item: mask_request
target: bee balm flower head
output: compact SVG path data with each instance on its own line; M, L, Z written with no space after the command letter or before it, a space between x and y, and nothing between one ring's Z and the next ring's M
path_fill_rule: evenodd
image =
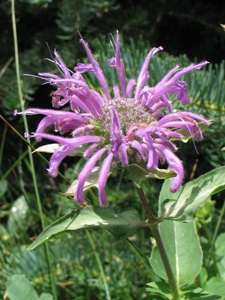
M171 191L175 192L181 185L184 177L184 171L182 163L175 153L177 148L173 140L183 140L182 132L187 131L197 142L203 137L197 121L210 125L208 121L203 117L193 113L184 111L174 113L172 109L172 103L170 99L170 93L175 94L177 99L184 104L189 103L189 98L187 94L187 84L179 79L185 74L191 71L201 69L209 62L204 62L183 68L177 66L167 73L161 81L153 87L148 86L149 76L149 65L151 57L157 52L163 50L162 47L152 49L148 54L144 62L137 79L126 80L124 66L120 51L120 39L117 31L115 46L115 55L108 60L109 67L115 68L118 76L118 84L110 89L102 70L92 54L87 43L81 38L81 42L90 60L89 64L79 63L72 72L68 69L56 50L54 62L61 71L62 77L49 73L39 73L41 78L58 87L52 95L52 106L57 109L66 105L70 105L70 111L65 110L29 108L22 114L40 114L45 115L33 135L38 142L43 138L55 141L60 145L51 157L48 172L53 176L57 176L59 166L63 159L80 147L84 148L83 156L87 161L78 177L78 182L74 197L79 202L84 202L84 184L98 162L100 169L98 180L99 196L100 205L107 205L105 185L113 164L125 168L131 163L140 162L144 163L149 171L157 169L160 164L167 163L169 168L176 172L176 176L172 179ZM92 72L100 84L101 92L91 89L86 82L82 74L86 72ZM46 128L53 124L59 135L45 133ZM61 136L67 132L72 134L68 137Z

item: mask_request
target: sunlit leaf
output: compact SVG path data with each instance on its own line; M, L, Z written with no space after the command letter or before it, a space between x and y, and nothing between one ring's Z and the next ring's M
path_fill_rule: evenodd
M47 144L39 147L34 150L33 153L37 152L54 153L61 145L57 143L50 143L52 144ZM82 146L78 147L72 151L71 152L68 156L79 156L83 155L84 151L85 151L86 147L85 147Z
M165 220L159 224L160 234L165 248L175 277L177 282L177 286L180 287L185 284L192 281L200 272L202 264L202 252L199 241L194 222L184 223L173 221ZM162 278L167 281L167 276L159 251L157 247L155 247L152 252L150 262L155 272Z
M39 147L34 150L33 153L36 152L40 152L53 153L61 146L57 143L53 143L51 144L47 144Z
M225 167L220 167L209 172L192 181L189 182L182 187L175 193L171 193L169 188L171 184L171 180L166 180L164 184L161 192L160 203L160 210L159 214L162 219L169 219L181 221L186 222L193 220L195 212L200 205L209 198L209 196L217 193L225 189L225 181L224 177L225 171Z
M95 167L88 178L85 182L83 190L85 191L93 187L99 188L98 187L98 180L100 168L99 167ZM69 196L74 196L74 194L77 188L78 182L78 180L77 179L72 182L72 183L65 193L61 193L64 195Z

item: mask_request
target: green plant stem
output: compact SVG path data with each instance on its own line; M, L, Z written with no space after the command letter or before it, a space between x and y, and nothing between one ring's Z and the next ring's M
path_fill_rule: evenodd
M17 33L16 22L15 5L15 1L11 0L12 25L13 29L14 46L15 56L16 73L18 89L19 97L21 108L23 111L24 109L24 102L22 92L20 76L19 62L18 45ZM28 147L28 152L32 173L32 177L34 185L35 195L37 200L37 204L40 216L42 228L43 231L45 227L44 217L38 188L36 176L32 154L30 147ZM57 291L56 286L55 279L50 258L50 253L48 243L44 244L45 250L46 258L48 266L49 274L51 285L53 296L55 300L57 299ZM27 120L25 115L23 115L23 120L26 133L27 132L29 132ZM28 138L28 143L31 143L30 142Z
M225 213L225 200L222 207L221 211L220 209L220 214L217 222L216 225L212 240L213 241L211 242L214 246L216 238L218 234L219 228L223 219L223 217Z
M211 264L211 260L213 261L213 265L217 274L220 276L220 274L217 264L217 260L216 260L214 240L213 240L211 232L208 227L208 224L204 224L206 225L203 225L203 227L205 231L205 233L207 237L210 247L210 261L208 261L208 266L209 268Z
M43 161L48 164L50 162L39 152L34 150L36 150L36 148L30 143L30 139L25 139L10 123L1 115L0 114L0 119L2 119L12 130L17 136L31 148L31 150L35 151L35 152ZM6 178L10 173L12 170L19 162L22 158L20 156L17 161L14 163L12 167L8 169L8 171L2 176L5 176L1 179L6 179ZM71 184L71 182L60 172L59 171L59 176L68 183ZM21 155L27 155L28 149ZM36 142L33 144L36 145ZM26 118L25 119L26 121Z
M153 277L153 275L152 271L151 266L148 259L147 258L141 251L137 246L128 239L126 239L128 244L129 244L131 248L134 252L139 258L145 266L151 273L150 276Z
M0 146L0 167L2 163L3 151L6 138L7 127L4 127L3 133Z
M217 237L220 226L223 219L223 218L225 211L225 200L221 209L219 217L217 221L216 225L212 239L210 239L210 234L206 224L204 227L205 230L207 235L208 235L208 239L210 244L211 253L213 260L213 264L218 275L221 276L220 272L217 265L217 261L215 253L215 241Z
M96 249L96 247L92 237L89 231L87 230L85 230L87 237L90 243L94 253L98 266L100 271L104 286L106 294L106 298L107 300L111 300L111 299L108 286L105 275L100 258Z
M172 300L178 300L180 299L179 295L179 291L177 286L177 282L172 270L167 253L162 240L159 229L159 223L157 222L157 218L155 218L147 201L144 192L141 188L136 187L138 195L140 199L143 208L147 216L148 220L149 226L155 239L165 270L167 274L168 280L170 287L172 295Z

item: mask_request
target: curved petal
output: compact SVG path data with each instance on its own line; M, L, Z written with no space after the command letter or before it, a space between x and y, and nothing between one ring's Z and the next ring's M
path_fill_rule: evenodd
M74 199L79 202L84 202L84 193L83 188L84 190L84 185L87 179L93 170L94 167L97 162L101 157L106 150L108 149L104 148L101 148L103 149L98 150L86 163L82 170L79 174L78 179L77 189L74 196Z
M83 46L84 47L89 58L93 69L93 72L95 76L98 80L101 85L101 86L103 90L106 95L107 99L109 100L111 99L107 83L103 73L98 63L94 58L89 48L87 43L84 41L82 37L81 36L81 40L80 40Z
M58 174L58 168L63 159L70 154L73 150L82 145L88 143L94 143L99 142L99 138L97 137L91 136L90 135L88 139L87 136L72 138L67 138L57 137L59 138L58 140L56 135L56 139L48 137L55 137L48 134L41 134L42 137L48 138L60 143L61 145L53 154L50 159L48 172L51 176L56 177Z
M151 57L157 52L161 50L163 50L163 48L161 46L157 48L152 48L150 52L148 54L144 62L141 70L138 77L137 82L135 94L135 99L139 99L139 97L141 90L143 86L149 79L149 75L148 68L150 61Z
M104 160L101 166L101 170L100 170L98 182L99 190L99 201L101 206L107 206L108 204L106 197L105 188L106 183L109 175L110 165L113 158L113 153L109 153L107 157Z
M146 150L142 145L141 143L135 140L133 140L131 144L131 147L137 150L141 156L143 160L143 161L147 161L148 155L147 151Z
M111 120L112 118L111 125L111 133L110 135L111 149L110 149L111 151L117 159L119 157L118 148L121 145L122 141L122 133L120 127L119 118L115 109L113 107L111 110Z
M153 145L152 137L148 135L146 135L143 141L144 141L148 148L148 158L147 167L149 170L153 170L157 168L158 166L158 155Z
M131 98L132 94L133 87L136 85L136 81L133 79L131 79L130 81L129 79L126 90L126 94L128 98Z
M157 144L155 146L164 156L170 168L176 172L178 174L172 180L172 184L170 189L172 193L173 192L176 192L182 184L184 176L184 172L183 165L181 161L173 152L162 145Z
M119 147L118 149L119 159L122 165L123 166L127 166L129 162L128 158L126 145L122 143Z
M49 163L49 167L47 170L49 174L53 177L56 177L58 174L58 169L60 164L65 157L69 155L72 150L68 145L62 145L54 152L50 159Z

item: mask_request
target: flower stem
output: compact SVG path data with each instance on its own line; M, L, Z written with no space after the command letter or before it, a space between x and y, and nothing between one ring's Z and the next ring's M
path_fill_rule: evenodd
M170 262L165 248L160 234L159 227L158 219L156 218L155 218L147 201L143 190L140 188L136 187L137 192L141 202L143 209L144 209L148 219L149 226L154 237L164 266L168 279L172 295L172 300L178 300L180 299L179 295L179 291L176 280L175 276L174 276Z
M21 108L23 111L24 109L24 103L21 85L20 74L19 62L18 45L17 32L16 23L15 4L15 0L11 0L12 25L13 29L14 47L15 56L16 74L17 79L18 91ZM32 153L30 147L28 147L28 152L31 169L32 176L37 204L40 217L41 221L41 225L43 230L45 229L45 224L40 197L38 188L37 181L34 164ZM48 244L46 243L44 246L46 258L48 266L49 275L51 284L52 292L54 299L55 300L57 300L57 292L55 278L50 257L50 253ZM28 125L27 120L25 115L23 115L23 120L25 129L28 133ZM29 140L28 138L28 142L29 144Z
M100 258L97 251L95 244L91 235L89 231L87 230L85 230L86 235L90 243L92 248L98 265L103 282L106 294L106 298L107 300L111 300L110 294L107 282L105 275Z

